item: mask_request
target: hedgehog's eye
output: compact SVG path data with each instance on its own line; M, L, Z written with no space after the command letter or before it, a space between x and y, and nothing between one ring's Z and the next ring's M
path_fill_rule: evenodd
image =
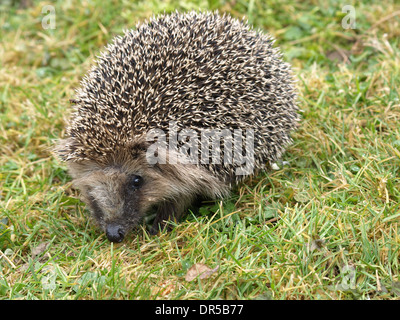
M136 189L140 188L143 182L143 178L140 176L136 175L132 177L130 181L130 186L132 189Z

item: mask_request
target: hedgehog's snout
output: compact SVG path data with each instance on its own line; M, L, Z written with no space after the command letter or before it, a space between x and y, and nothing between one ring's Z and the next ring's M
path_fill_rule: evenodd
M123 241L125 234L124 230L121 225L113 223L106 225L106 235L108 239L112 242L114 242L119 243Z

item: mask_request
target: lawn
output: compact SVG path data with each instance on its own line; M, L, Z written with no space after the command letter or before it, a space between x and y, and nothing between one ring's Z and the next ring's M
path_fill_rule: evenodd
M400 95L400 5L393 1L349 1L355 11L355 25L351 28L348 12L342 12L343 2L328 0L301 1L287 0L130 1L126 0L15 1L9 0L0 4L0 299L339 299L400 299ZM113 244L91 223L88 211L72 184L65 165L52 154L54 143L62 136L71 108L69 103L79 82L103 47L116 35L157 13L193 10L218 10L239 18L246 17L255 27L273 35L293 68L297 83L302 120L293 142L281 160L271 169L238 185L229 198L203 205L198 214L189 213L171 232L150 236L144 225L135 230L120 244ZM197 263L212 269L205 279L188 279L187 275Z

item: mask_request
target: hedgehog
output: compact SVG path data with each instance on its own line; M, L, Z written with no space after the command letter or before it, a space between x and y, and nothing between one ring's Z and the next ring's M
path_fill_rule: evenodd
M248 22L214 12L176 12L154 16L114 39L97 58L93 66L81 81L71 102L74 106L64 137L58 143L55 150L60 159L65 161L75 187L79 189L83 200L88 206L94 220L110 241L119 242L147 216L155 216L150 232L154 234L172 228L198 199L220 199L229 195L233 186L246 178L256 174L278 160L292 140L291 133L298 125L299 119L294 78L290 64L284 62L280 49L275 46L273 37L253 28Z

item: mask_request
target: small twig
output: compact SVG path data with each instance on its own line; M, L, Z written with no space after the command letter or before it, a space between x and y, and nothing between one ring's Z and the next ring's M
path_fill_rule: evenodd
M277 221L278 219L278 217L273 217L275 218L272 218L266 221L265 224L271 223Z
M296 40L290 41L289 43L290 45L294 45L300 43L309 41L314 40L314 39L319 37L319 34L316 33L316 34Z
M371 31L384 22L393 18L398 15L400 15L400 10L397 10L386 16L382 18L375 23L362 34L356 37L357 39L352 48L352 52L356 47L358 47L361 41L362 37L362 35L368 34Z
M4 256L4 258L12 267L13 268L15 269L16 267L12 261L0 250L0 253L3 258Z
M368 30L369 31L375 28L382 23L398 15L400 15L400 10L393 12L390 14L386 16L379 20L371 26Z

